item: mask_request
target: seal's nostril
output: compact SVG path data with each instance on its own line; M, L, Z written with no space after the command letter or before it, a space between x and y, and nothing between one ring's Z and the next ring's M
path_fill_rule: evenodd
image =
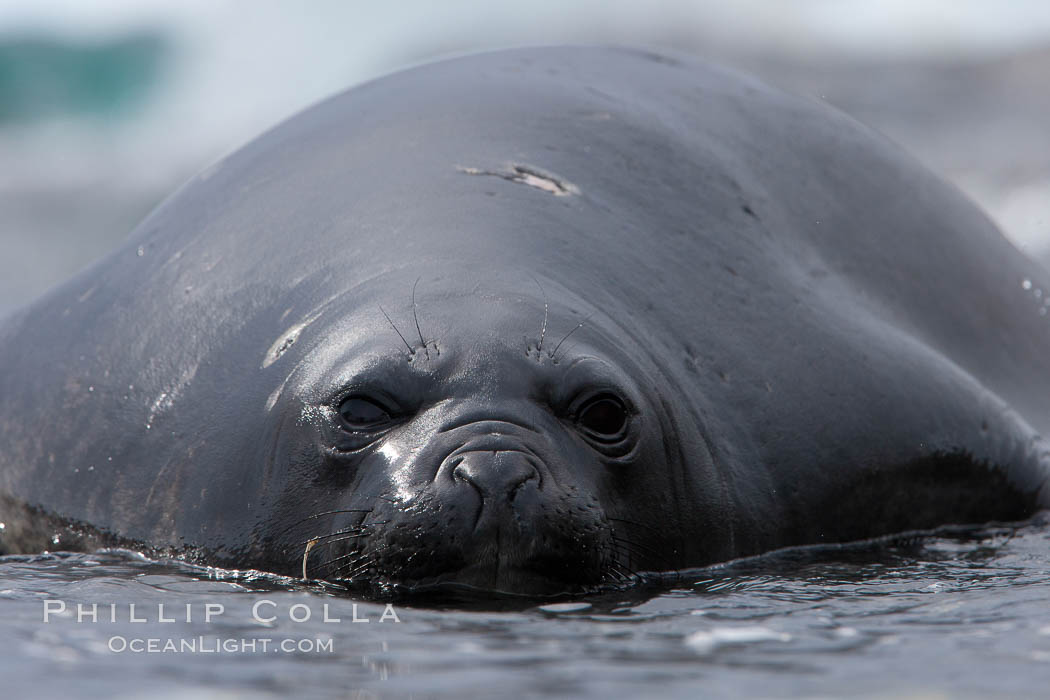
M451 472L453 480L464 481L470 482L470 476L468 470L462 467L463 458L460 457L455 459L451 466L453 467Z
M468 452L456 457L450 468L453 480L467 482L479 492L483 499L513 498L514 494L524 485L529 482L540 483L540 474L529 455L519 451L486 451Z

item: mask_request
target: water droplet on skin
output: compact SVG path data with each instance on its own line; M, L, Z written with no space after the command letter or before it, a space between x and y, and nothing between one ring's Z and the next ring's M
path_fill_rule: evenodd
M1021 285L1023 290L1030 290L1032 286L1032 282L1028 279L1024 279Z

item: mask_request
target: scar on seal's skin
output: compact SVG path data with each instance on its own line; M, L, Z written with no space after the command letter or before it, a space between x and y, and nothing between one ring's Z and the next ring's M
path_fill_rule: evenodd
M299 336L305 328L315 321L321 315L322 309L317 309L301 321L288 329L277 338L266 353L261 368L265 369L271 365L277 360L297 341Z
M558 196L566 196L579 194L579 189L573 184L564 179L534 167L518 164L510 164L507 170L495 171L469 167L457 167L459 171L465 174L498 177L513 182L530 186Z

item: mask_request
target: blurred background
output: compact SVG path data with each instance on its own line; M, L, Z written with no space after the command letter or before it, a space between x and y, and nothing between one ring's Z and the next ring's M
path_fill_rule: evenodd
M1050 1L1028 0L994 3L984 0L693 0L534 0L524 3L404 0L393 3L315 0L309 3L207 0L0 0L0 315L67 278L120 242L148 210L189 176L283 118L336 91L405 66L457 53L510 46L564 43L623 43L688 51L759 74L770 83L829 102L882 131L971 195L1019 246L1045 261L1050 253Z

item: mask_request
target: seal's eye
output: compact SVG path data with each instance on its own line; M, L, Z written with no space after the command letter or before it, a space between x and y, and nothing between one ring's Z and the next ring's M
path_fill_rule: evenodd
M601 395L592 399L582 406L577 415L577 424L595 438L606 440L619 438L625 429L628 418L627 408L617 398L610 395Z
M339 412L346 426L354 430L374 430L385 426L392 421L392 416L387 410L371 398L356 395L350 396L343 400L339 407Z

